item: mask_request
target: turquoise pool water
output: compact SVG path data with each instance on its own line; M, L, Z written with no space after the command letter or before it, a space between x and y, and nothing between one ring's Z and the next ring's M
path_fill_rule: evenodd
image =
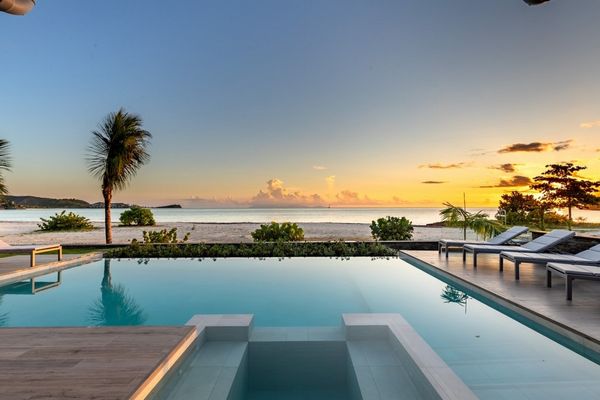
M33 295L29 283L0 288L0 325L12 326L135 325L166 325L183 324L194 314L219 313L253 313L256 326L333 326L341 324L341 313L387 312L401 313L468 385L482 398L530 399L534 398L559 399L570 397L581 399L600 399L600 366L475 299L469 297L403 260L358 258L343 261L325 258L297 258L281 260L232 259L208 260L152 260L145 264L132 260L97 262L63 271L59 285L52 286L56 274L38 278L37 287L49 286Z

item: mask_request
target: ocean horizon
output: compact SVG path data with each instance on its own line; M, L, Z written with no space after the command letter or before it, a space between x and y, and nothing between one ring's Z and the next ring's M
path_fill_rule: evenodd
M387 216L406 217L415 225L423 225L435 223L440 221L439 212L441 208L435 207L393 207L381 208L367 207L359 208L353 207L343 208L183 208L179 209L163 208L152 208L157 223L175 223L179 222L200 223L267 223L272 221L281 222L312 223L369 223L378 218ZM102 222L104 218L104 209L49 209L33 208L29 209L0 210L0 222L40 222L40 218L46 218L64 210L82 215L94 222ZM574 210L574 218L585 218L586 222L600 222L600 210ZM471 211L482 211L493 217L498 209L492 208L467 207ZM112 216L112 221L118 224L120 214L125 209L113 209Z

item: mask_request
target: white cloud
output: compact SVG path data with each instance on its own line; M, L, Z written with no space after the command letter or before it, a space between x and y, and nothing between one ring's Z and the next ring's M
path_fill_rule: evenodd
M291 191L284 187L284 182L276 178L267 181L267 186L265 190L261 190L250 200L250 205L254 207L301 207L324 206L326 202L324 200L319 194L305 194L298 191Z
M327 167L320 165L316 165L312 167L315 170L320 171L327 170Z
M598 127L600 127L600 120L595 120L597 121L584 122L580 124L580 128L587 129Z

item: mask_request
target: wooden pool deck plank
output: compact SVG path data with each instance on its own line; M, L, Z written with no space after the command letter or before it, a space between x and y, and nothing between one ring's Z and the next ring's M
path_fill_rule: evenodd
M499 271L499 255L478 255L478 268L473 268L472 259L469 255L465 264L462 259L462 252L450 252L448 258L436 251L403 251L407 254L439 269L496 295L572 330L600 344L600 282L575 280L573 284L573 301L568 301L565 297L565 280L558 276L553 276L553 288L546 288L546 280L545 267L541 265L521 264L519 281L515 280L513 264L505 261L503 273Z
M173 349L193 331L194 327L109 327L79 328L0 328L0 399L91 399L100 400L127 399L145 380Z

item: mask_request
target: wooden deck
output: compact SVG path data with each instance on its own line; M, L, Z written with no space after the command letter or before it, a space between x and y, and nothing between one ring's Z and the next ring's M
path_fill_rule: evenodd
M478 268L473 268L472 259L469 255L464 263L460 252L450 252L447 260L444 254L439 255L437 251L405 251L403 252L473 286L507 301L515 309L519 308L540 317L539 321L547 320L566 332L561 333L598 351L600 347L600 282L575 280L573 284L573 301L568 301L565 297L565 280L557 276L553 277L553 288L546 288L545 266L521 263L520 281L515 281L513 264L505 261L503 273L499 271L499 255L478 255Z
M29 256L13 256L0 258L0 285L12 283L66 269L76 266L99 260L103 257L101 253L87 253L85 254L68 254L64 256L62 261L56 261L56 255L41 254L37 256L38 264L33 267L29 267Z
M179 327L43 328L0 328L0 399L14 400L23 399L128 399L168 354L190 335L194 327Z

